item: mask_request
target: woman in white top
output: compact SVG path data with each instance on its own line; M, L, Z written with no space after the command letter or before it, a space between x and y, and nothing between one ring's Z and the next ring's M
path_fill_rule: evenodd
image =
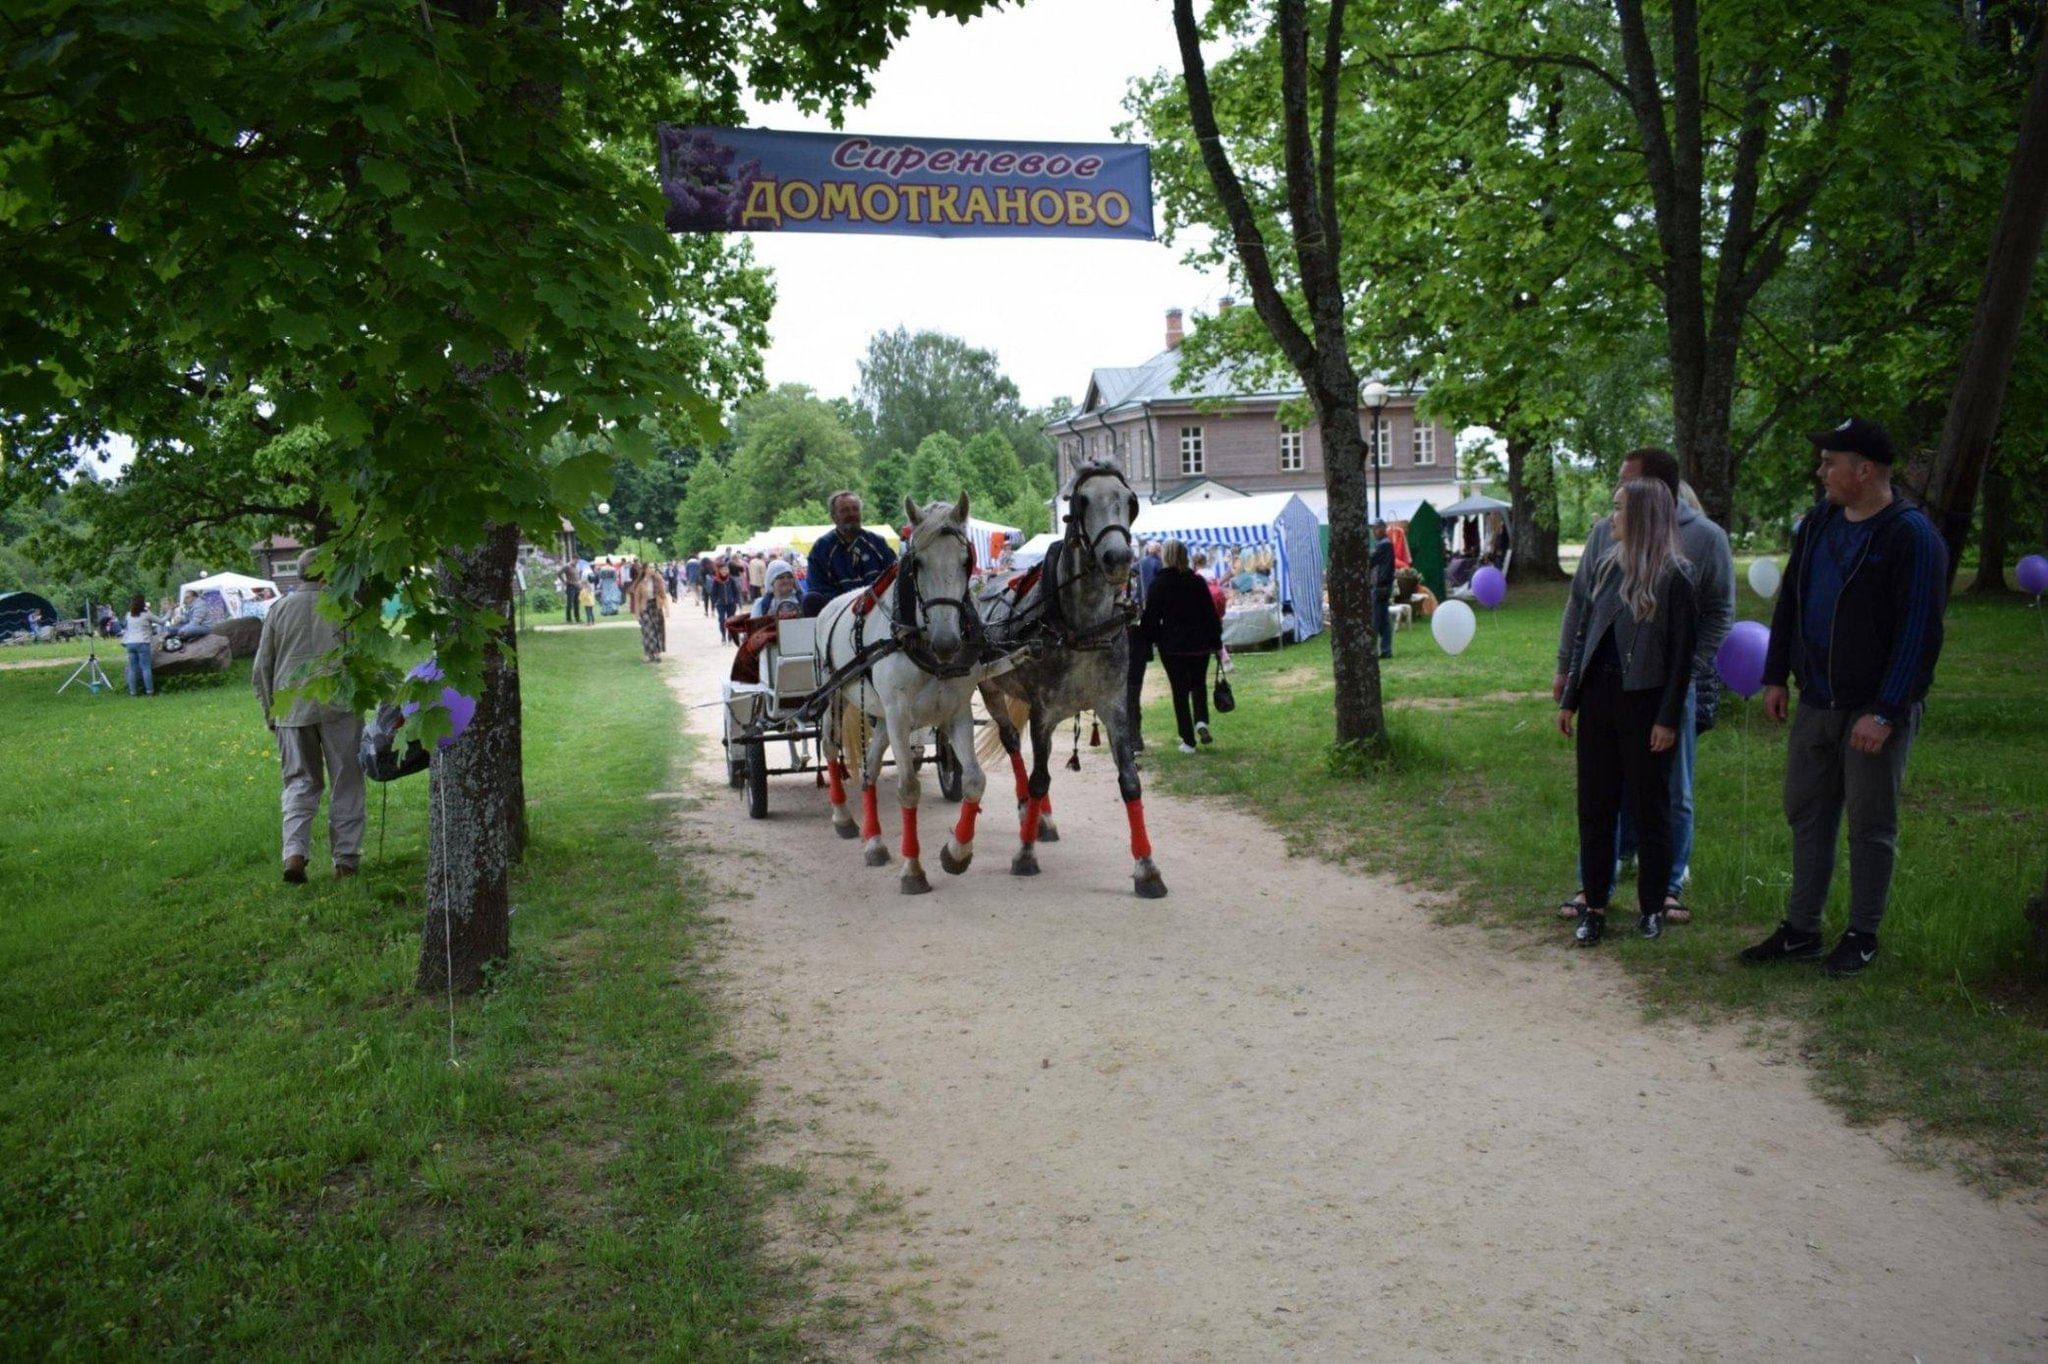
M138 695L138 681L144 694L153 695L152 651L155 627L159 624L158 618L148 609L145 597L138 592L131 599L128 613L124 619L121 639L127 654L127 689L131 696Z

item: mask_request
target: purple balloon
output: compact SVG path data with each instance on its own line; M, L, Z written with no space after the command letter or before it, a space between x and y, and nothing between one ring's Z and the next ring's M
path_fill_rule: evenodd
M1487 564L1476 571L1471 581L1475 598L1484 606L1490 609L1498 607L1504 599L1507 589L1506 576L1497 568Z
M449 712L451 723L451 731L439 740L439 747L444 750L452 746L462 735L473 718L477 701L451 687L443 687L440 705ZM408 674L408 678L432 681L440 679L442 675L437 664L431 659L417 666ZM407 703L400 709L408 718L419 709L417 703Z
M2022 591L2030 595L2039 596L2048 592L2048 559L2040 555L2028 555L2020 560L2017 566L2017 581Z
M1718 676L1731 690L1746 698L1753 696L1762 688L1762 681L1769 641L1769 629L1761 623L1741 620L1735 624L1715 654L1715 665Z

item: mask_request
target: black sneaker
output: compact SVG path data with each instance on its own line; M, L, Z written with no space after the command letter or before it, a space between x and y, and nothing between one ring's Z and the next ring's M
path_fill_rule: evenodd
M1606 921L1605 912L1589 910L1580 915L1573 937L1578 946L1589 948L1595 946L1604 936Z
M1811 961L1819 959L1823 954L1823 940L1819 933L1803 934L1791 928L1789 924L1781 923L1768 938L1745 949L1739 955L1739 960L1748 964L1765 964L1786 961Z
M1638 931L1641 937L1652 940L1660 937L1663 931L1662 914L1660 910L1639 915Z
M1855 974L1874 961L1878 954L1879 946L1877 937L1873 934L1851 930L1845 932L1835 947L1826 957L1822 964L1823 974L1832 977L1841 977Z

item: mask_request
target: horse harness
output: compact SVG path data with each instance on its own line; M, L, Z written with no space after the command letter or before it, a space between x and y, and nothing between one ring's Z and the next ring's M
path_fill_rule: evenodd
M1135 538L1128 523L1109 522L1089 537L1086 533L1079 499L1084 485L1093 478L1112 478L1131 491L1122 473L1113 467L1091 467L1080 471L1068 496L1067 530L1053 552L1047 555L1040 569L1040 602L1036 611L1022 621L1023 630L1013 638L1009 653L1040 652L1050 648L1081 652L1105 651L1130 627L1136 615L1134 604L1122 601L1103 621L1082 627L1068 620L1060 604L1061 577L1060 566L1069 551L1078 552L1092 559L1104 537L1119 530L1135 547ZM1020 623L1014 613L1005 623L1014 631Z
M846 663L832 672L799 708L799 716L807 722L817 717L844 683L867 672L879 659L900 651L920 669L944 680L966 676L986 661L987 640L978 611L965 598L924 596L918 589L917 558L906 546L906 554L883 574L852 607L854 654ZM962 663L942 664L930 649L918 624L920 611L948 605L959 613L963 635L973 646ZM889 636L868 641L865 630L872 613L886 592L890 597L891 627ZM972 559L972 542L961 528L946 525L936 534L958 540Z

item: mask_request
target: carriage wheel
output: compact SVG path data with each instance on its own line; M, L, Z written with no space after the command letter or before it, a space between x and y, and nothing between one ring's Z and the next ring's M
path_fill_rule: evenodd
M748 815L754 819L765 819L768 813L767 772L764 741L755 741L745 745L745 771Z
M941 738L937 744L936 767L940 791L945 800L956 801L961 797L964 772L962 762L953 752L948 742Z

